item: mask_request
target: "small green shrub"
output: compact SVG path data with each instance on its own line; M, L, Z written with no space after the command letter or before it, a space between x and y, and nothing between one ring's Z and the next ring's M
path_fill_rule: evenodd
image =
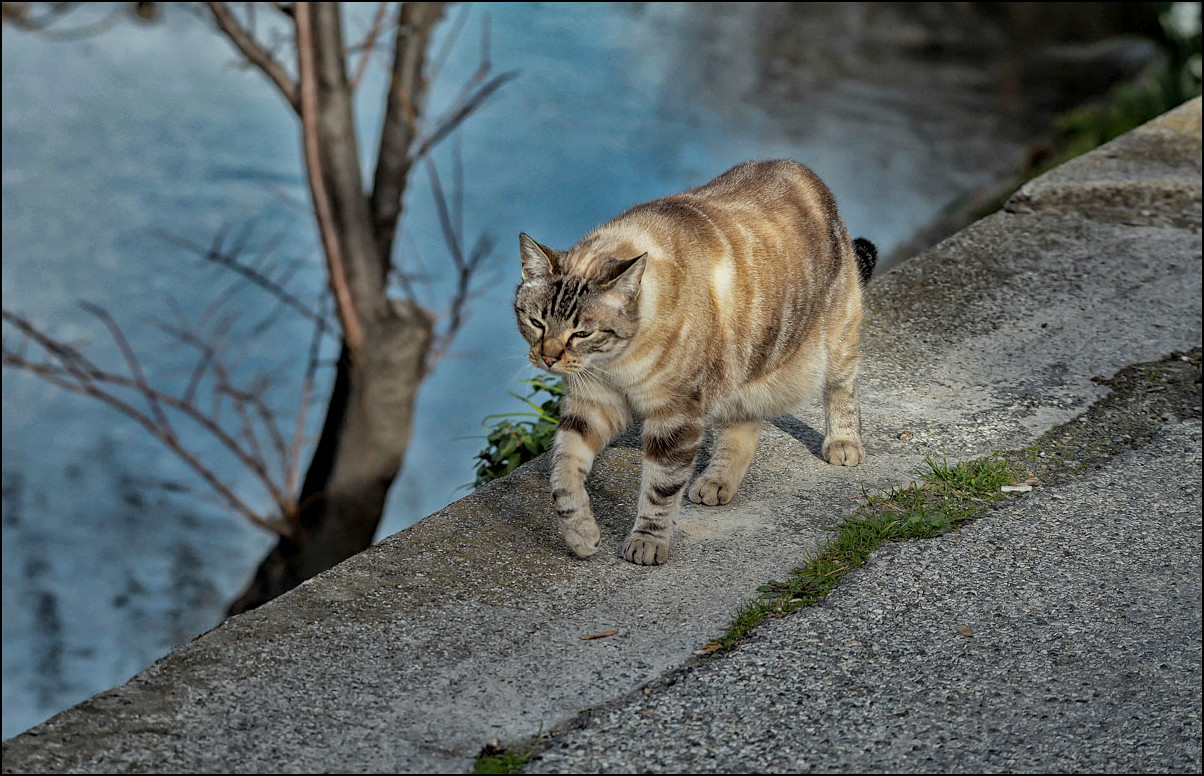
M487 446L476 455L476 479L471 487L476 488L494 479L508 474L520 465L540 455L550 449L559 421L561 400L564 390L562 383L554 378L542 377L521 381L532 388L525 397L510 391L511 396L526 404L533 411L490 415L485 418ZM540 394L546 394L548 398L539 403Z

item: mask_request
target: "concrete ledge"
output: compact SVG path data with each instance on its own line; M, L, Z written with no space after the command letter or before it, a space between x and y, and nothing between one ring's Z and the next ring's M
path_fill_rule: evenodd
M543 458L473 493L259 610L227 621L120 686L74 707L3 744L3 772L466 772L486 741L527 737L632 691L688 660L767 579L783 576L826 537L823 529L850 514L861 492L907 484L926 455L955 459L1030 442L1048 428L1074 417L1105 390L1090 378L1201 343L1201 102L1197 100L1025 186L1005 207L870 285L862 381L868 459L863 466L843 471L818 459L823 413L819 406L767 426L751 473L733 504L710 509L685 503L671 562L657 569L623 563L616 549L634 517L640 467L639 451L618 445L605 451L589 484L607 549L585 562L569 556L555 528ZM593 641L579 637L608 630L619 634Z

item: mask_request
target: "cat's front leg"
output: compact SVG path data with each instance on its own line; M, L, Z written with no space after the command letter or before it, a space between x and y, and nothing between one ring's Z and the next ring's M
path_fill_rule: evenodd
M649 416L645 418L643 430L644 458L638 516L624 546L624 559L640 565L661 565L667 561L675 519L679 510L680 496L692 473L694 461L703 433L703 418L700 412L697 416L670 415L666 417Z
M625 426L629 419L626 403L621 397L594 391L589 397L569 394L564 397L559 428L553 441L551 480L551 492L560 530L570 549L579 557L590 557L600 548L600 532L592 511L584 483L597 454L613 436Z

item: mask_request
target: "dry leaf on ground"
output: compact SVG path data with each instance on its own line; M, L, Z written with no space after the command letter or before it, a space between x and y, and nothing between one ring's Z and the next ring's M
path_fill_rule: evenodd
M597 633L579 636L580 640L589 640L603 638L619 634L617 630L610 630Z

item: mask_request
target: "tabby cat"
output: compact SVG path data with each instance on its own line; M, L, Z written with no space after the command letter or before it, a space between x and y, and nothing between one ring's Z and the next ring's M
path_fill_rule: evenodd
M641 417L644 458L637 517L622 554L635 564L658 565L666 562L681 493L689 481L706 422L715 425L714 455L687 492L691 502L713 505L730 503L752 461L763 417L789 412L822 392L827 427L821 454L829 463L851 467L865 460L856 382L862 289L876 262L876 248L866 239L851 241L829 190L808 168L789 160L743 162L704 186L633 207L562 252L547 248L521 233L522 282L516 291L515 312L532 364L564 379L565 392L552 455L551 491L562 534L574 553L585 558L599 551L600 534L584 484L597 453L638 413Z

